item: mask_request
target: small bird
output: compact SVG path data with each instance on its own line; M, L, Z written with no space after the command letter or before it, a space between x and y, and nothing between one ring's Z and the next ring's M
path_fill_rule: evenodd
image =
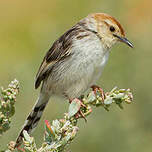
M133 45L125 36L125 32L123 28L119 22L113 17L104 13L94 13L89 15L85 18L81 20L54 42L52 46L46 54L39 68L38 72L36 76L35 86L36 90L42 83L39 96L31 112L28 116L22 129L16 141L16 148L21 144L23 135L23 130L26 130L29 134L36 127L49 100L50 97L54 95L58 96L62 96L70 100L70 102L75 99L80 100L79 98L84 92L90 88L94 90L99 89L103 93L101 88L95 85L96 82L99 78L108 59L109 53L112 46L118 42L122 42L126 44L132 49Z

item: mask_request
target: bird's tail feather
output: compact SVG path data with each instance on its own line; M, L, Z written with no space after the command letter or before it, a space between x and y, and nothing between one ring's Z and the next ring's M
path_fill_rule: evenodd
M49 98L47 95L40 94L40 95L36 103L33 107L32 111L31 112L28 116L23 126L23 127L20 132L17 138L15 147L17 147L21 145L23 136L23 130L25 130L30 134L36 127L37 126L40 119L46 106L48 102Z

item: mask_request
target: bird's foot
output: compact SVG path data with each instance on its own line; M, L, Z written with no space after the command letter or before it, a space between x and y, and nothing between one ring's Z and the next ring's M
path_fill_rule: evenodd
M85 116L85 114L84 114L82 109L87 107L85 106L87 105L84 105L82 101L80 100L82 99L75 98L72 100L70 99L69 101L70 103L74 100L79 103L80 103L80 107L78 111L75 115L75 118L79 119L77 118L83 118L87 123L87 120Z
M95 95L97 95L97 92L99 92L101 96L102 100L103 101L104 101L106 97L104 92L102 88L96 85L94 85L90 87L93 89Z

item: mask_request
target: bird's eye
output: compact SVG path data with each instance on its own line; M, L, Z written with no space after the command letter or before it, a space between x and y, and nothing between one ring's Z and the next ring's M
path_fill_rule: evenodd
M110 31L113 32L115 31L115 28L112 26L110 26Z

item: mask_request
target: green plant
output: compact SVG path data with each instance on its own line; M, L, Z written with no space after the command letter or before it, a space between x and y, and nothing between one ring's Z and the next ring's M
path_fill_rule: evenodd
M77 127L78 119L81 117L77 117L74 115L78 112L79 108L83 113L85 117L86 117L91 114L92 111L91 106L102 107L106 110L109 111L110 106L113 104L117 105L119 108L123 109L123 103L127 103L128 104L132 102L133 97L131 92L130 89L118 89L116 86L112 91L105 93L106 97L104 101L102 99L99 92L98 91L95 95L93 91L89 93L86 97L82 96L81 99L82 100L85 107L80 107L80 103L77 101L73 100L69 107L68 113L65 113L63 119L55 120L53 120L51 126L50 124L46 119L45 124L45 131L44 142L41 147L42 148L37 148L34 138L29 136L27 132L25 130L24 133L24 139L23 137L25 151L30 152L61 152L66 151L68 146L73 140L77 134L79 128Z
M76 115L79 110L83 113L84 117L86 117L91 114L92 110L92 106L98 107L102 107L106 110L109 111L111 105L114 104L118 106L119 108L123 109L123 103L125 103L129 104L132 102L133 98L132 94L130 90L131 89L119 89L116 87L109 92L105 93L106 98L103 100L99 91L98 90L95 94L92 90L87 96L81 96L81 100L85 106L81 107L81 103L76 100L73 100L69 107L68 113L65 113L63 118L58 120L58 119L52 121L51 125L48 120L45 120L45 130L44 141L40 148L36 146L35 139L29 135L25 130L23 133L24 135L23 140L23 149L17 149L19 150L29 152L61 152L66 151L68 146L73 140L76 136L79 129L77 125L78 121L81 117L76 117ZM15 109L14 105L16 101L16 97L19 91L19 83L16 79L9 84L9 85L7 89L1 89L0 108L0 135L6 131L10 128L11 118L14 114L15 113ZM6 152L15 151L14 148L15 143L16 142L12 141L8 144L8 149L4 151Z
M19 91L19 83L16 79L9 84L7 89L1 88L0 106L0 135L1 135L10 128L11 121L11 117L13 116L15 112L15 108L14 105L16 101L16 97Z

